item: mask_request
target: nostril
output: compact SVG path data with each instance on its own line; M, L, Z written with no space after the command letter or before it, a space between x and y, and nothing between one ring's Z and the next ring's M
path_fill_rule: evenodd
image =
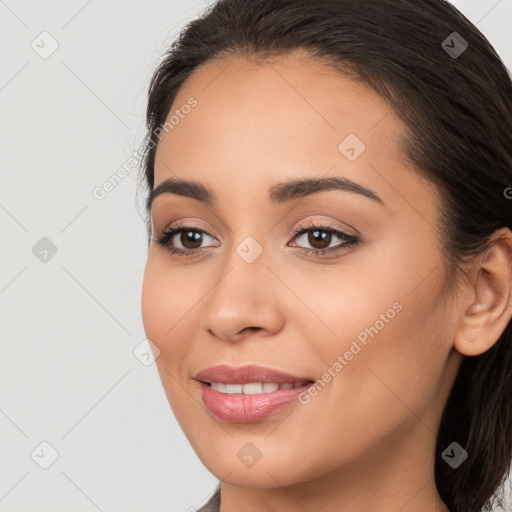
M260 327L247 327L243 329L242 330L241 332L248 330L251 331L258 331L262 328Z

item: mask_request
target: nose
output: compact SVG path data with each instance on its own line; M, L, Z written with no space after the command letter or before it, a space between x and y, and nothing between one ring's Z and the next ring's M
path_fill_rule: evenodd
M251 263L247 263L235 253L216 278L214 283L204 299L201 320L201 328L205 329L209 334L224 341L238 341L257 332L264 336L275 334L281 330L284 320L284 309L281 308L280 299L283 286L268 267L265 258L261 257Z

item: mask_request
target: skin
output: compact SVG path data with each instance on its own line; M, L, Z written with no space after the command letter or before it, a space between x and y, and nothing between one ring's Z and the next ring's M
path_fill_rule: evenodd
M512 316L511 306L504 299L510 295L511 232L507 231L468 271L468 279L450 300L437 230L441 208L435 188L408 165L398 143L408 133L403 123L375 91L298 52L257 65L237 55L210 63L195 71L180 90L171 111L195 97L199 104L160 139L156 152L155 187L169 177L196 180L208 186L218 198L212 207L195 199L171 194L156 197L151 210L153 236L179 221L203 231L203 254L179 258L151 241L143 282L142 313L146 335L160 351L156 364L170 404L180 426L203 463L221 482L221 512L248 511L288 511L399 512L447 511L434 484L435 442L441 415L463 355L482 354L496 342ZM292 403L256 423L231 423L215 418L203 404L195 373L214 364L258 364L319 380L364 329L374 325L396 302L403 307L345 366L307 405ZM272 204L267 196L270 186L298 177L344 176L373 190L386 205L363 196L340 190L321 191L283 204ZM293 228L312 221L359 236L360 244L327 256L307 255L300 248L323 247L306 233L293 238ZM337 147L352 132L367 146L357 159L350 162ZM248 235L254 237L264 250L250 265L235 250ZM250 441L263 455L251 468L241 463L236 453ZM344 241L333 234L329 247L341 246ZM188 242L175 235L174 245Z

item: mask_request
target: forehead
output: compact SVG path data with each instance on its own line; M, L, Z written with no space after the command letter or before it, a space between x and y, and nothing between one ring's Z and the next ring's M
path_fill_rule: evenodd
M155 187L170 176L201 181L213 188L257 190L264 184L265 191L274 183L301 175L313 177L330 173L344 176L367 185L381 181L383 172L388 175L403 172L404 156L398 144L409 132L387 102L366 84L342 75L331 67L297 52L257 63L235 55L207 63L194 71L182 86L171 108L167 120L172 118L171 129L164 131L157 147L155 162ZM402 186L415 186L416 174L403 177ZM358 159L351 160L342 151L354 146Z
M308 135L319 131L339 137L349 130L359 133L361 137L386 115L386 133L392 125L398 131L405 128L395 115L390 115L391 108L375 91L362 81L356 81L341 74L328 65L297 52L292 54L256 62L237 55L233 55L217 61L210 61L193 72L180 89L170 110L169 117L193 97L199 102L191 117L198 118L205 129L218 133L229 128L236 129L243 128L240 134L248 134L250 130L268 133L267 142L274 139L275 133L285 128L288 134L293 127L292 135ZM207 121L219 121L212 127Z

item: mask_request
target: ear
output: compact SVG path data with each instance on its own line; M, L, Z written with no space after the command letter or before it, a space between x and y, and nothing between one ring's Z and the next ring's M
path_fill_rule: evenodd
M459 353L468 356L475 356L483 353L492 347L498 340L512 318L512 233L507 227L496 231L490 248L483 257L479 259L478 264L474 271L473 283L468 290L468 298L461 312L461 320L454 338L454 346Z

